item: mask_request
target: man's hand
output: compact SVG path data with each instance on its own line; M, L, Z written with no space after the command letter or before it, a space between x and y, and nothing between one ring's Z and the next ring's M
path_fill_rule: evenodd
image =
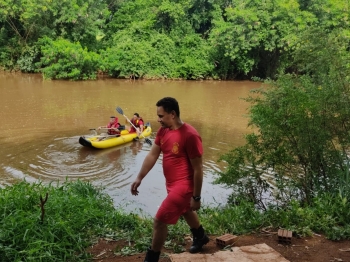
M139 191L137 190L141 183L141 180L137 179L132 183L131 188L131 194L136 196L137 194L138 196Z
M200 201L196 201L192 198L191 197L190 207L192 211L196 211L200 209L201 203Z
M139 137L141 134L140 129L138 128L136 128L136 132L138 135Z

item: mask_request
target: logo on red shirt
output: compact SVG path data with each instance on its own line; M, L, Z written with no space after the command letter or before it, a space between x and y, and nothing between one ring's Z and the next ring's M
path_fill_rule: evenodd
M179 153L179 144L176 142L173 144L172 153L177 154Z

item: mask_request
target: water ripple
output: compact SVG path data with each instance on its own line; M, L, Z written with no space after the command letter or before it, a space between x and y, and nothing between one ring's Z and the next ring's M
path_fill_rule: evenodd
M26 179L26 181L33 182L39 180L45 183L49 183L53 181L60 181L81 179L90 181L92 184L103 187L108 194L112 197L116 206L123 206L126 210L131 211L139 210L146 214L155 213L162 200L166 196L165 183L162 167L162 154L151 171L143 181L139 189L140 193L138 197L132 196L129 188L139 171L144 159L151 147L146 144L142 141L133 142L122 146L101 150L93 149L81 146L78 142L79 138L78 136L55 138L48 143L44 140L37 144L23 145L19 148L13 147L11 154L8 154L6 164L2 165L5 175L6 180L2 182L2 185L10 184L15 181ZM213 204L224 203L227 195L227 191L217 185L212 185L213 173L220 171L215 161L207 160L204 164L205 182L202 189L203 201L208 204Z

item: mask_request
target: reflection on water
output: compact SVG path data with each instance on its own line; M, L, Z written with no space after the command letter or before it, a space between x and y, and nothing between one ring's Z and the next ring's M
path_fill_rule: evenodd
M224 203L230 191L212 184L214 172L222 170L224 166L216 162L219 156L243 142L242 137L248 130L245 116L247 104L239 98L246 97L251 89L257 88L260 84L249 82L239 82L149 81L131 82L124 80L109 79L83 82L57 81L43 81L40 75L28 75L0 73L1 107L0 116L3 120L0 129L0 141L2 145L0 170L0 186L9 185L23 179L32 182L40 180L46 183L57 180L76 179L88 180L99 186L103 186L108 194L113 198L116 205L122 206L128 210L139 210L144 213L153 215L166 193L160 158L140 186L140 194L136 197L131 195L129 188L141 167L142 163L151 147L142 140L109 149L98 150L82 147L78 142L80 135L89 135L89 129L104 125L106 117L119 114L114 110L119 105L130 118L134 112L139 112L143 119L150 122L155 133L158 128L155 103L164 96L172 96L177 98L180 104L181 118L195 127L202 136L204 148L204 169L205 177L202 194L204 203L217 205ZM154 133L150 138L154 140Z

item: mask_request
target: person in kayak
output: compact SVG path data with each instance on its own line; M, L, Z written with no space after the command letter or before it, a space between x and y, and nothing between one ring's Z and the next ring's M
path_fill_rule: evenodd
M133 118L130 120L131 122L134 126L131 125L130 130L129 128L129 133L133 133L137 132L139 136L143 131L144 129L144 122L142 118L143 117L140 117L138 113L134 113ZM137 129L137 130L133 127L135 126Z
M120 125L118 121L118 118L114 116L111 116L110 119L109 123L105 126L102 126L98 128L99 130L102 129L107 129L107 134L110 135L119 135L120 133L119 129Z

